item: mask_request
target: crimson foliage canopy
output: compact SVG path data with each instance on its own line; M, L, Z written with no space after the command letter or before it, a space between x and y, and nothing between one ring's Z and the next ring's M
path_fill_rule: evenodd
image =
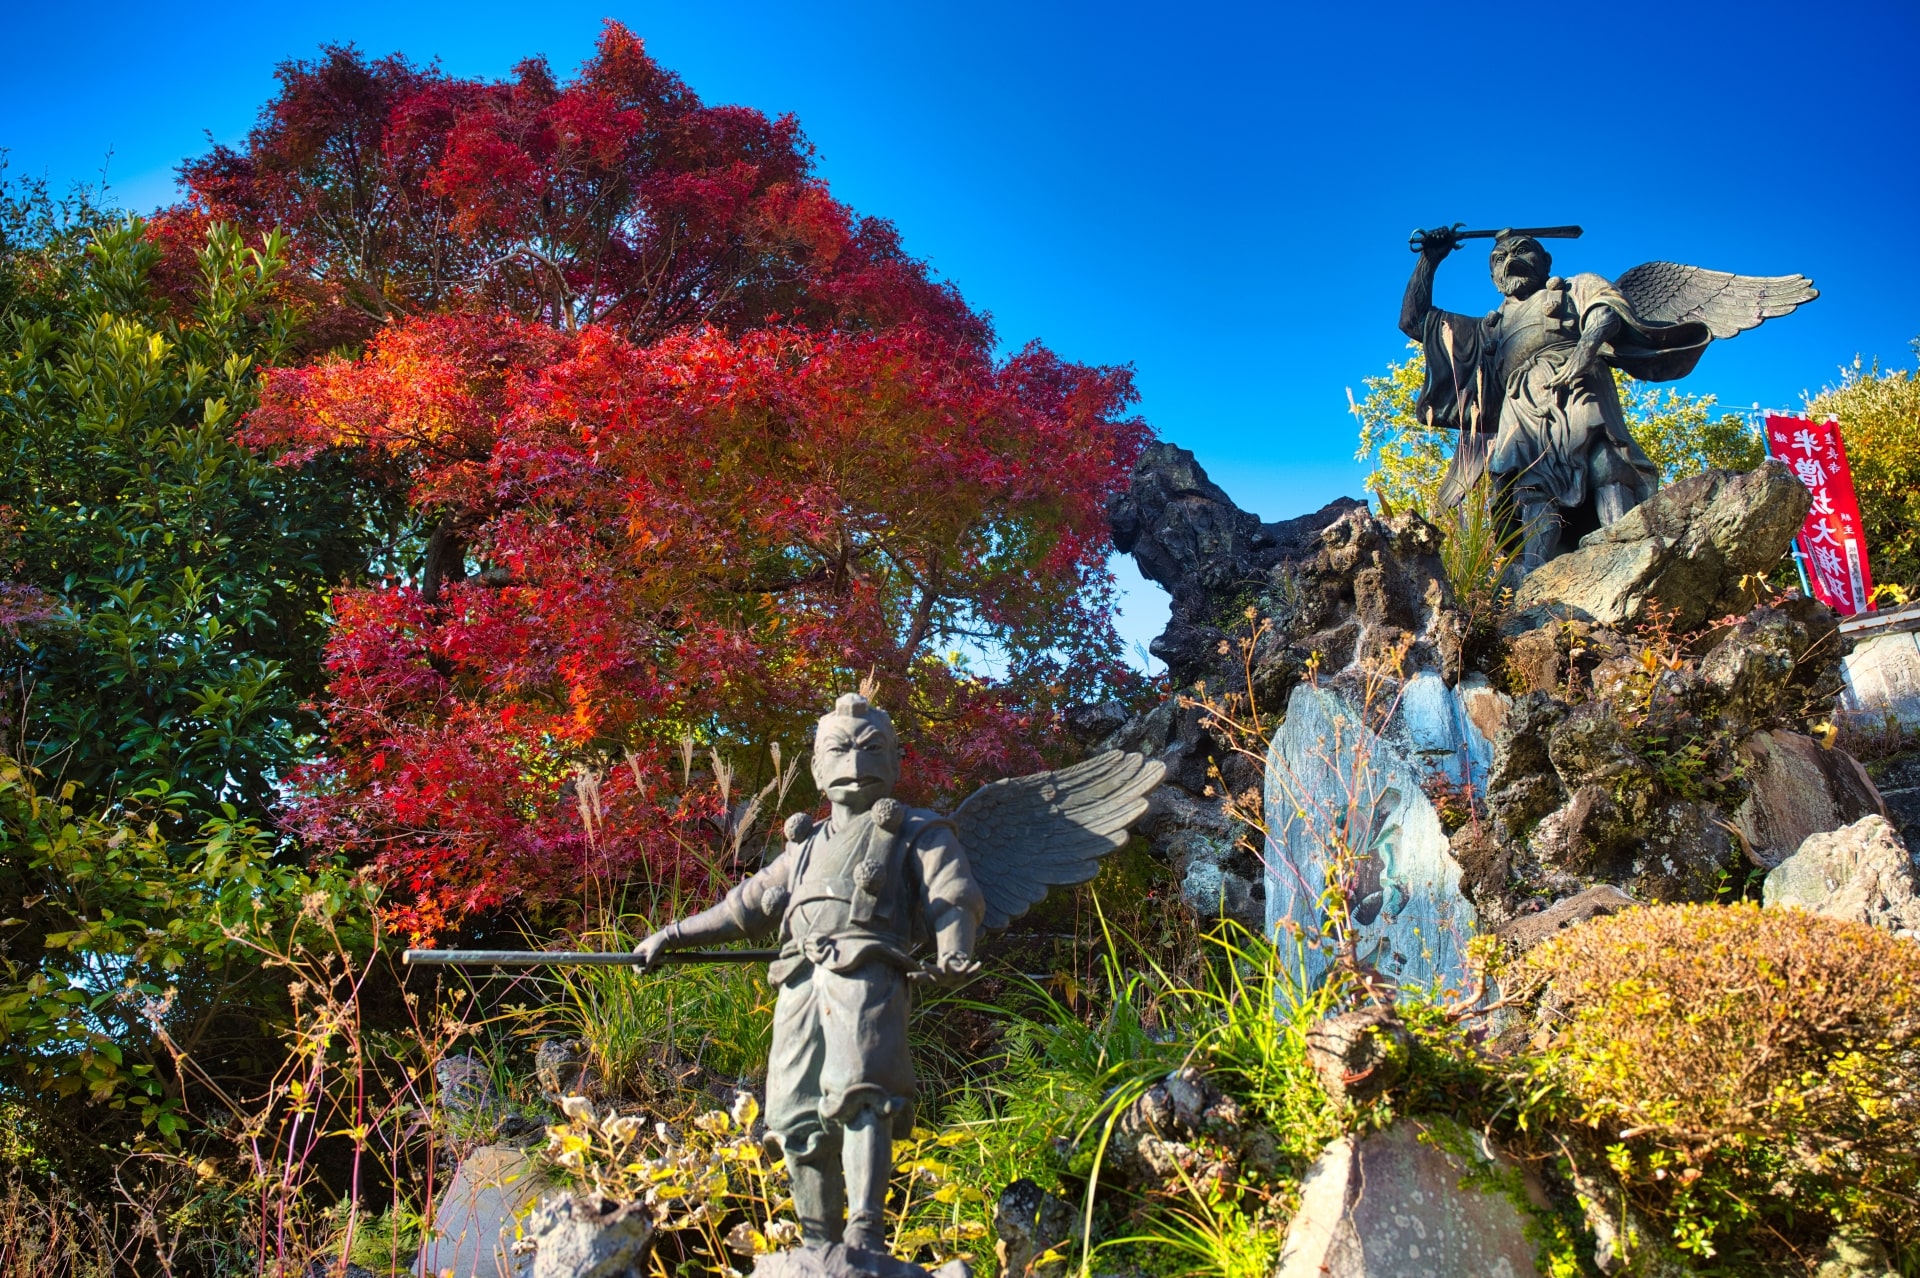
M779 315L845 331L911 321L955 341L985 346L991 333L951 286L933 282L886 221L859 216L835 199L811 168L812 151L791 115L773 119L748 108L705 105L677 76L657 65L631 31L609 22L591 58L564 84L540 58L523 61L505 82L453 78L397 55L370 61L350 47L328 47L316 61L288 63L279 70L280 88L241 150L222 146L181 168L194 205L202 214L263 230L276 225L291 231L320 290L310 340L325 346L362 339L388 319L475 303L571 331L596 324L643 341L695 324L737 331Z
M755 788L806 747L810 721L836 693L870 680L899 716L919 797L953 796L989 776L1041 766L1064 706L1129 686L1110 618L1105 510L1146 440L1128 370L1071 365L1038 345L996 359L989 322L901 250L893 229L832 199L793 120L704 104L612 23L593 58L564 85L537 61L492 84L333 47L317 63L289 65L245 150L220 149L185 167L196 217L289 226L314 349L337 352L270 372L243 438L294 465L329 456L413 510L423 553L402 573L334 595L324 755L293 778L290 818L310 843L371 865L412 927L427 933L477 911L578 895L584 881L695 870L704 829L739 830L738 794L686 787L685 739Z
M416 501L462 512L474 573L442 582L433 600L413 584L343 593L329 656L332 754L303 775L298 810L311 839L361 854L415 897L419 928L519 898L576 892L585 877L675 865L690 847L685 822L720 814L685 802L671 782L675 742L690 733L764 776L772 743L803 750L810 721L835 692L872 678L904 716L914 790L947 797L989 775L1039 767L1057 708L1125 681L1107 611L1105 507L1140 449L1144 426L1121 414L1132 393L1125 372L1071 366L1035 347L999 365L908 329L848 337L792 328L683 332L643 346L597 328L573 337L522 321L458 316L418 320L384 332L364 357L275 372L250 425L254 441L299 455L323 447L411 457ZM584 769L601 806L596 832L561 793ZM1004 669L984 679L951 658L956 643L989 650Z

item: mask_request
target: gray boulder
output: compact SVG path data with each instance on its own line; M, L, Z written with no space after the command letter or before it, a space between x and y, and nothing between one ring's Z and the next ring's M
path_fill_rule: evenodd
M1004 1278L1058 1278L1067 1271L1066 1248L1073 1241L1080 1216L1072 1203L1046 1191L1031 1179L1021 1178L1008 1185L997 1198L994 1216L999 1274Z
M1528 575L1515 596L1515 634L1556 618L1570 618L1610 627L1637 626L1650 620L1654 608L1674 613L1678 629L1692 629L1715 617L1748 611L1756 600L1742 578L1769 571L1786 551L1809 509L1810 494L1781 462L1769 460L1751 472L1709 471L1669 485L1616 522L1582 539L1580 547L1545 564Z
M1222 1092L1196 1068L1188 1067L1171 1073L1146 1089L1115 1119L1105 1162L1119 1181L1138 1187L1169 1187L1235 1178L1243 1164L1269 1170L1275 1151L1269 1135L1248 1121L1238 1101Z
M527 1150L504 1146L479 1146L461 1161L453 1179L434 1204L430 1232L420 1251L414 1272L426 1278L527 1278L532 1269L527 1257L513 1253L516 1219L544 1187L544 1181Z
M1879 793L1863 767L1844 750L1826 747L1804 734L1777 729L1753 734L1740 743L1737 752L1750 791L1735 813L1734 820L1755 864L1770 869L1794 854L1810 836L1843 827L1870 815L1887 815Z
M1795 853L1769 872L1763 887L1763 902L1770 907L1794 906L1832 917L1866 923L1920 940L1920 874L1904 843L1883 817L1871 814L1842 829L1810 836Z
M1301 1205L1289 1227L1275 1278L1520 1278L1538 1274L1535 1247L1526 1235L1528 1187L1521 1172L1501 1159L1481 1138L1446 1120L1409 1119L1364 1137L1342 1137L1327 1146L1301 1185Z
M534 1249L531 1278L643 1278L654 1232L652 1210L643 1203L618 1203L595 1195L582 1197L568 1194L545 1198L528 1217L525 1232Z

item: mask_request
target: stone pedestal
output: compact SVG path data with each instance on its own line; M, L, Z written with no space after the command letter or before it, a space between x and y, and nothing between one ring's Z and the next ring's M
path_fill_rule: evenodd
M953 1260L933 1270L880 1253L833 1244L825 1246L807 1246L760 1256L754 1261L753 1278L931 1278L971 1278L971 1268L964 1261Z

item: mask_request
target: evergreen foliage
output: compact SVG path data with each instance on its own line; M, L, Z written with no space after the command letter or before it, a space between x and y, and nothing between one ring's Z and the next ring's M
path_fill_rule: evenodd
M1809 401L1805 409L1813 418L1838 417L1860 506L1873 575L1876 583L1900 586L1911 592L1920 592L1920 373L1913 369L1884 368L1877 361L1865 366L1857 359L1843 371L1839 384L1827 387Z

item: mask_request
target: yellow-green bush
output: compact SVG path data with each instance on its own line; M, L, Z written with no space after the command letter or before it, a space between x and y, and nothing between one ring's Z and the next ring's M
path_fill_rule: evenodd
M1630 911L1569 930L1527 954L1507 976L1513 988L1538 993L1549 1032L1538 1069L1573 1101L1578 1117L1592 1128L1628 1199L1640 1210L1671 1225L1676 1242L1700 1255L1714 1255L1717 1235L1758 1233L1813 1243L1836 1226L1864 1229L1897 1247L1920 1237L1920 1208L1912 1190L1920 1181L1920 946L1874 928L1794 910L1763 910L1750 904L1665 906Z
M1840 422L1859 502L1874 578L1883 583L1920 588L1920 375L1913 370L1883 368L1876 362L1864 368L1858 360L1844 371L1840 385L1826 388L1807 404L1809 417L1836 416Z

